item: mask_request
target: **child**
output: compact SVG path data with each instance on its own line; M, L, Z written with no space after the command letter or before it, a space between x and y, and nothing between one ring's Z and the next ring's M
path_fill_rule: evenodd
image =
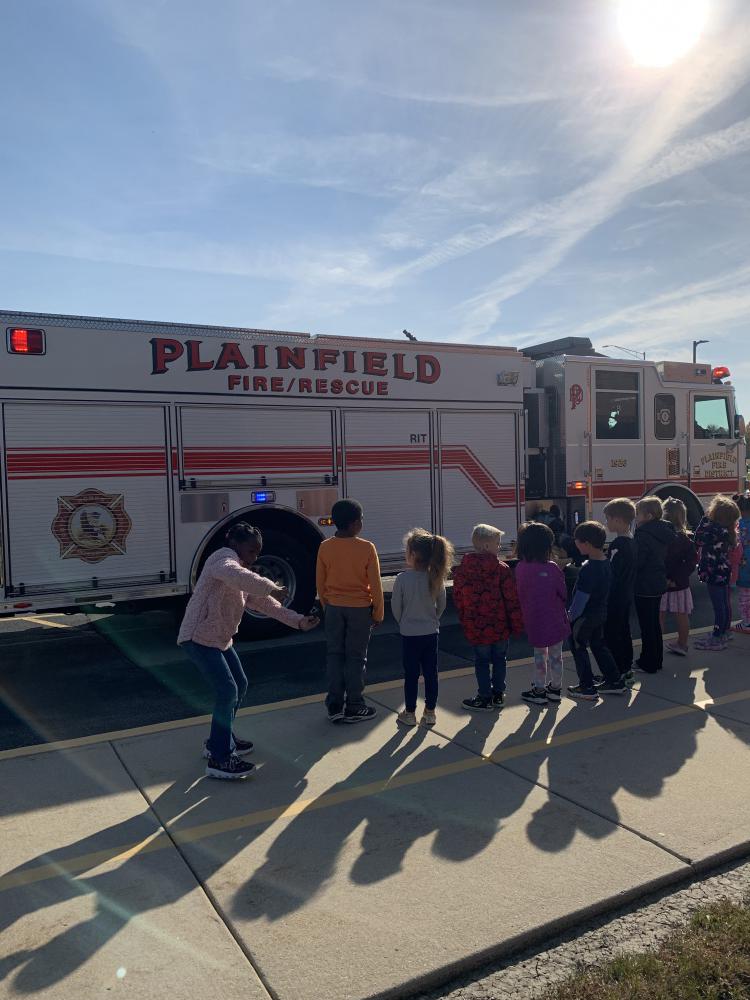
M740 549L740 562L737 581L738 602L741 619L735 627L736 631L743 633L750 634L750 492L737 496L737 503L741 516L737 526L738 541Z
M580 571L568 616L572 624L570 644L580 683L568 687L568 695L577 699L596 701L600 694L625 694L628 690L620 675L618 668L604 641L603 627L606 620L608 597L612 574L610 563L603 551L606 540L606 529L597 521L586 521L575 529L574 541L585 561ZM605 679L599 685L595 685L588 651L589 646Z
M563 666L562 651L563 642L571 633L566 613L567 601L567 587L563 573L552 559L554 535L551 527L531 521L521 526L518 538L519 563L516 568L515 577L526 635L534 650L534 674L532 687L521 694L522 699L531 704L541 705L560 702Z
M327 646L328 693L326 699L329 721L352 723L372 720L377 710L365 704L363 695L369 638L373 627L383 623L384 603L378 556L374 544L359 537L363 526L363 508L356 500L342 499L333 504L331 515L337 529L334 536L322 542L318 551L316 577L319 600L325 611L325 627Z
M636 529L635 534L636 558L635 604L640 626L642 643L641 652L636 668L639 672L651 674L661 670L663 665L663 641L660 620L661 597L667 591L666 554L670 543L674 537L674 531L670 523L663 521L663 509L661 500L657 497L645 497L636 504Z
M209 738L204 744L203 757L207 759L206 776L233 781L244 778L254 770L253 763L240 759L254 749L252 742L241 739L232 733L232 724L247 688L247 679L239 657L233 645L233 638L247 607L306 632L320 623L314 616L304 616L282 606L276 598L286 597L286 590L250 571L262 549L261 531L241 521L227 531L225 546L208 557L186 609L177 641L214 687L216 699Z
M727 496L719 495L713 499L696 532L695 540L700 552L698 569L699 577L706 584L714 611L714 626L712 634L696 642L695 649L720 651L726 649L727 637L731 624L730 586L731 570L729 551L737 541L736 526L740 516L740 510L737 504Z
M434 535L422 528L414 528L404 539L408 569L397 576L392 593L391 610L400 628L404 674L405 710L399 713L397 722L410 728L416 725L416 706L420 671L424 677L425 693L425 707L421 720L421 726L432 727L436 721L435 711L438 694L438 654L439 620L446 607L445 582L453 562L453 545L441 535Z
M624 682L631 687L633 682L633 648L630 625L630 615L633 602L636 571L636 548L632 533L632 526L636 516L636 507L632 500L625 498L611 500L604 508L607 531L617 536L609 545L609 555L612 577L607 607L607 617L604 628L605 641L617 665Z
M660 626L663 632L666 613L672 613L677 621L678 635L677 641L667 644L667 651L685 657L688 653L689 617L693 610L693 601L689 583L690 577L697 565L697 550L692 536L686 528L687 514L686 506L681 500L669 497L663 504L664 520L672 524L675 534L674 539L670 541L665 558L665 565L667 577L667 591L662 597L660 611Z
M472 531L472 541L475 551L465 555L460 565L454 572L453 600L466 638L473 648L478 691L474 698L463 699L463 708L472 711L490 711L503 709L506 680L508 637L512 634L520 634L523 626L519 602L511 570L499 557L499 548L504 532L492 526L480 523Z

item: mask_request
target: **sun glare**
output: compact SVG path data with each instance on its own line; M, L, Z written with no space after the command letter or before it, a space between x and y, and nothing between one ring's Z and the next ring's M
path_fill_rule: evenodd
M699 39L708 15L708 0L619 0L618 18L619 28L626 45L638 65L653 67L667 67L689 51Z

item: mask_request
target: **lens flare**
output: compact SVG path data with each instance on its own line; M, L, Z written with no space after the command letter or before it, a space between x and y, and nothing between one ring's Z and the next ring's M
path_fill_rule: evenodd
M688 53L699 40L708 16L708 0L618 0L618 25L625 44L638 65L650 67L667 67Z

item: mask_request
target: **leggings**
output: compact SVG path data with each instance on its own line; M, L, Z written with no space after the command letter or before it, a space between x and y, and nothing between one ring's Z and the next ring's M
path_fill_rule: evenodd
M538 690L544 689L547 684L556 689L561 687L563 667L562 642L548 647L534 647L534 676L533 685Z
M713 607L714 613L714 627L713 632L714 636L719 636L729 631L731 623L731 606L730 589L728 585L712 584L708 583L707 588Z
M740 586L737 589L739 610L744 624L746 625L750 624L750 587Z

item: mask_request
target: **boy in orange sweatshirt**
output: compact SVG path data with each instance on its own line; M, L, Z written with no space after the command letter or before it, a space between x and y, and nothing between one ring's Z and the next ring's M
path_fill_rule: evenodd
M335 535L321 543L318 553L316 575L318 596L325 613L328 686L326 704L329 721L352 723L371 720L377 711L365 703L363 695L368 646L371 630L384 620L384 603L378 555L374 544L359 537L363 526L363 508L356 500L342 499L333 504L331 515L337 530Z

